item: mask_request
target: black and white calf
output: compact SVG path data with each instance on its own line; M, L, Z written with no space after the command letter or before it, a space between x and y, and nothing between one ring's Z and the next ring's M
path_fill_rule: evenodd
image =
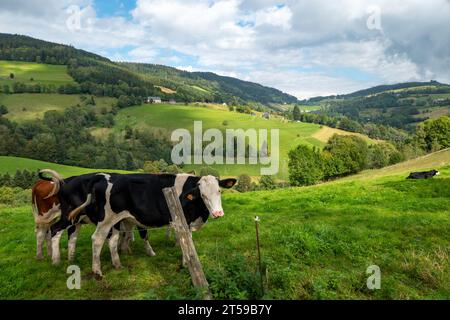
M61 215L60 219L50 227L51 237L52 260L54 264L60 264L60 241L63 231L67 230L69 239L68 244L68 258L70 262L74 259L77 239L82 224L91 222L84 211L76 220L72 221L68 220L69 213L83 204L88 194L89 189L93 182L99 179L99 175L96 173L88 174L62 179L57 175L47 171L45 172L52 175L52 180L57 186L58 191L57 195L60 206ZM115 232L110 232L109 236L110 250L117 251L118 242L118 236L113 237L111 233L118 234L120 229L126 235L122 245L122 250L129 251L129 243L127 236L131 235L135 226L125 223L120 225L114 226ZM144 241L146 248L147 254L154 255L148 242L146 230L142 230L140 234ZM117 252L111 252L111 256L117 256Z
M167 187L174 187L177 191L188 224L198 229L209 217L218 218L224 215L221 200L221 192L220 187L231 188L236 183L236 179L229 179L219 180L212 176L199 177L186 174L132 174L128 175L114 174L101 174L91 181L86 201L70 213L67 219L76 219L80 215L85 214L97 227L92 237L92 249L93 257L92 270L95 275L102 276L100 258L102 248L109 231L116 224L124 220L137 225L142 228L153 227L159 227L170 224L171 219L170 213L162 190ZM120 265L119 255L113 257L113 264ZM62 204L62 217L64 214L64 209ZM114 228L112 238L116 236Z

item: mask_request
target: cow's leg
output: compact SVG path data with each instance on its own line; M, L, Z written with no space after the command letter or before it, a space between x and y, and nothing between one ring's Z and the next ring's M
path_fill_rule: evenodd
M47 231L47 229L43 227L39 226L36 226L36 245L37 243L36 252L36 258L40 260L44 259L43 258L42 250L43 244Z
M52 261L53 265L57 265L59 264L61 259L60 256L60 241L63 231L64 230L58 230L52 237Z
M144 240L144 244L147 256L154 256L156 255L151 246L148 239L148 234L147 230L142 228L138 228L140 236Z
M50 228L51 234L52 256L52 263L57 266L60 262L60 241L63 231L67 229L70 225L70 223L67 219L66 220L64 215L62 214L60 220L53 224ZM63 209L62 212L66 212Z
M113 266L117 269L121 268L122 266L120 260L120 258L118 252L118 244L119 240L120 232L117 228L113 227L112 230L112 234L110 237L108 242L110 250L112 262Z
M49 229L47 229L46 236L46 243L47 251L47 255L51 257L52 255L52 245L51 230Z
M81 227L81 224L77 224L70 227L69 226L68 233L68 239L69 237L68 244L68 261L71 262L74 260L75 256L77 238Z
M123 220L120 225L121 226L120 228L122 232L122 235L120 243L122 253L131 253L131 248L130 244L133 239L133 232L134 224L129 222L125 220Z
M166 229L166 239L167 239L169 240L171 236L171 234L172 228L169 224Z
M96 229L91 238L92 238L92 271L96 276L100 278L103 276L101 270L101 261L100 257L102 248L108 234L112 226L113 225L107 224L98 224Z

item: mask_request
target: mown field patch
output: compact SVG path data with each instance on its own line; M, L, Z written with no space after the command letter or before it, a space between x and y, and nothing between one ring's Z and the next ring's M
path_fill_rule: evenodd
M0 85L11 85L15 82L19 82L27 84L32 84L37 83L57 86L75 82L67 73L67 66L43 64L29 62L15 61L6 61L0 60ZM10 73L14 73L14 79L10 78Z

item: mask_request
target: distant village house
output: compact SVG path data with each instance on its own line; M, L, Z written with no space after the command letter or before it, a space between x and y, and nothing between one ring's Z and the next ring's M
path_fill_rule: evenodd
M162 103L162 101L160 97L147 97L147 103Z

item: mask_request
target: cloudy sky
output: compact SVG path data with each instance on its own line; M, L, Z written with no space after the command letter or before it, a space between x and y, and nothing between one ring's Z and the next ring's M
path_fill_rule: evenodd
M450 0L340 0L336 1L322 0L311 1L293 0L105 0L0 0L0 32L23 34L50 41L67 44L100 54L116 61L148 62L168 65L191 71L210 71L272 86L301 98L322 95L346 93L380 84L419 80L424 81L435 80L450 83Z

